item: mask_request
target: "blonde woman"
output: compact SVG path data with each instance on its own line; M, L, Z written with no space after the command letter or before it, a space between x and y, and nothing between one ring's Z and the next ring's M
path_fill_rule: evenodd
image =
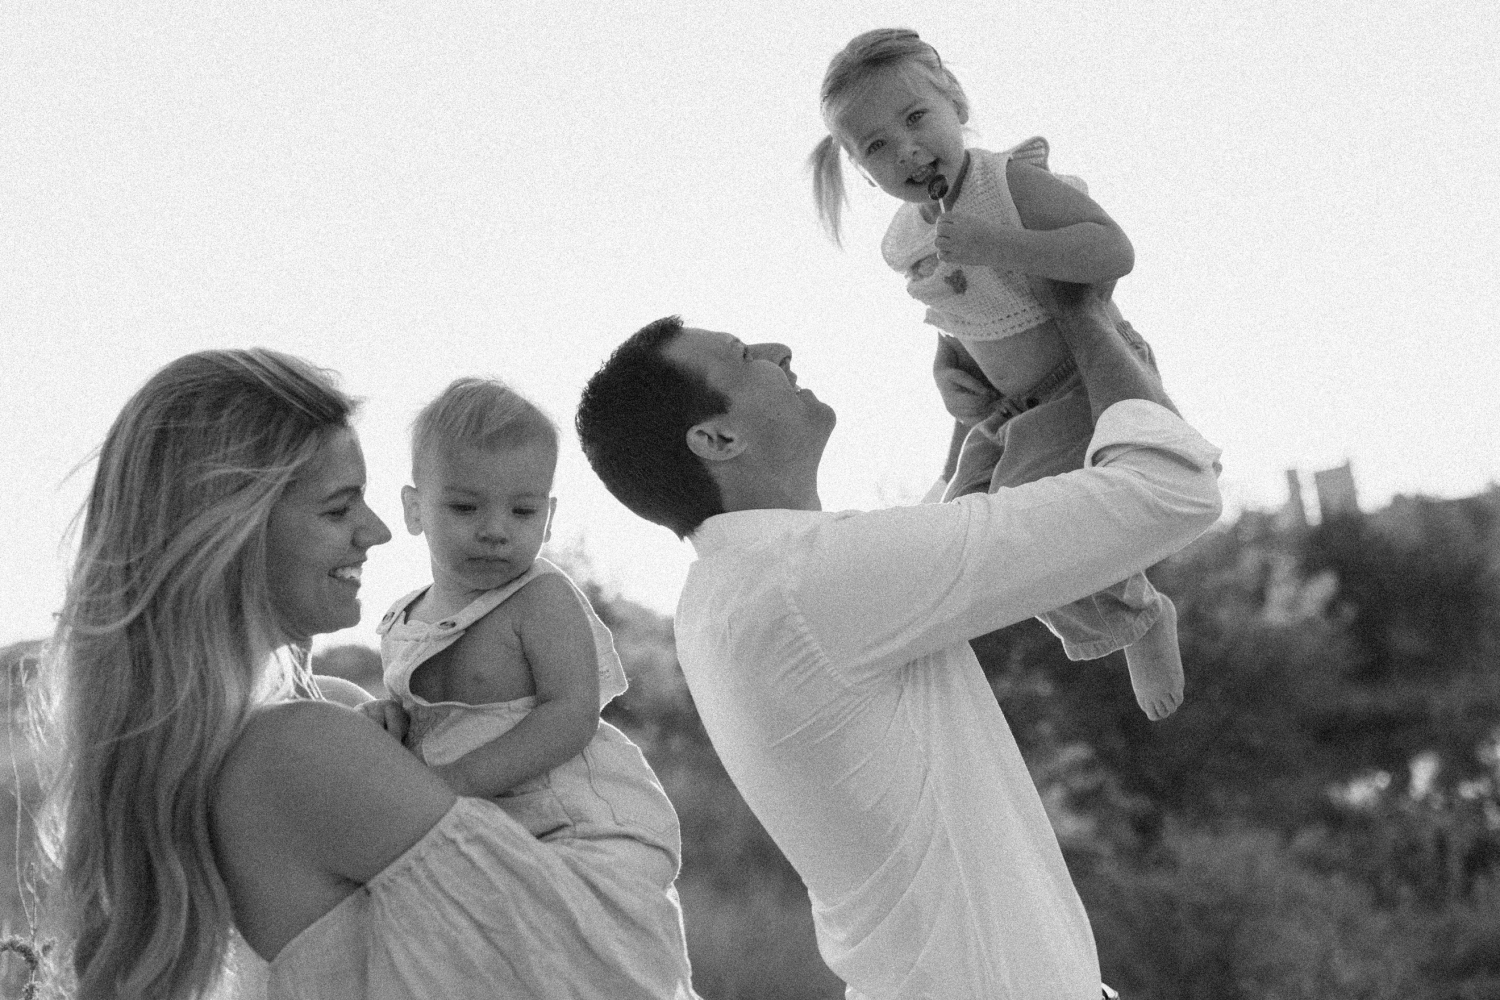
M288 355L254 350L205 352L180 358L159 372L129 401L107 435L83 516L79 554L49 658L51 733L60 763L51 790L47 839L55 866L56 928L71 948L77 998L195 999L232 991L229 954L234 928L269 965L266 989L271 997L324 998L451 996L692 998L687 959L675 910L676 935L621 916L599 903L632 888L584 854L543 845L489 801L458 797L378 724L320 696L305 660L311 637L359 621L359 577L367 551L391 535L364 500L365 468L351 420L355 405L324 372Z

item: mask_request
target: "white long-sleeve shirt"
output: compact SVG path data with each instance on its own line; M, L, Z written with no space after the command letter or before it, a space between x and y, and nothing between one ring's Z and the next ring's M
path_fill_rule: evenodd
M863 512L745 510L711 517L691 536L697 552L675 615L678 656L701 717L728 775L808 886L822 958L856 995L879 1000L1096 1000L1100 974L1091 929L1034 785L967 640L1087 595L1182 548L1219 516L1218 451L1168 410L1141 399L1111 406L1098 420L1085 469L1007 490L936 504Z

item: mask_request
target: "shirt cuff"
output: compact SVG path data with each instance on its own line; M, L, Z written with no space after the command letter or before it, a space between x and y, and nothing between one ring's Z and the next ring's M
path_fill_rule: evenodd
M1218 469L1220 450L1203 438L1200 434L1173 412L1154 402L1139 398L1122 400L1111 405L1098 417L1085 462L1085 467L1107 464L1114 455L1139 447L1151 447L1176 453L1195 467Z

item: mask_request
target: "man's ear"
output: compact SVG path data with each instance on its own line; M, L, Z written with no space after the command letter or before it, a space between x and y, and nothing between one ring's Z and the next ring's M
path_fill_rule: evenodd
M744 451L747 443L742 435L719 416L696 424L687 431L686 439L689 449L701 459L712 462L732 459Z
M404 521L409 533L413 535L422 535L422 527L420 517L419 495L415 487L409 485L402 488L401 495Z

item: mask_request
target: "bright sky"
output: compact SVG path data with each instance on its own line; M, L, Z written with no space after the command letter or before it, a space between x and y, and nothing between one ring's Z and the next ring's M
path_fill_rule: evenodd
M1459 497L1500 479L1500 369L1494 344L1500 243L1500 17L1488 3L1412 2L1058 4L1053 2L633 4L599 3L181 4L13 0L0 7L0 404L4 428L0 506L0 642L44 636L62 593L65 527L85 494L88 472L73 475L130 394L159 366L195 348L266 345L341 371L345 388L367 400L361 423L373 505L398 535L366 565L363 625L332 640L370 642L384 606L427 579L425 548L400 528L398 490L406 480L405 427L415 410L459 374L494 373L531 395L566 428L555 540L584 550L601 580L662 611L673 607L692 548L625 512L595 481L570 436L580 386L619 340L658 315L793 346L795 371L840 414L820 480L825 509L878 506L921 495L940 465L949 427L928 373L934 336L877 249L895 202L854 177L845 251L821 236L802 159L823 133L816 93L828 59L854 34L875 26L912 26L937 47L971 96L973 144L999 149L1038 133L1050 138L1054 169L1079 175L1134 241L1137 264L1115 295L1125 314L1155 346L1170 391L1188 418L1224 450L1224 489L1232 507L1280 505L1286 466L1315 470L1351 460L1367 508L1400 492Z

